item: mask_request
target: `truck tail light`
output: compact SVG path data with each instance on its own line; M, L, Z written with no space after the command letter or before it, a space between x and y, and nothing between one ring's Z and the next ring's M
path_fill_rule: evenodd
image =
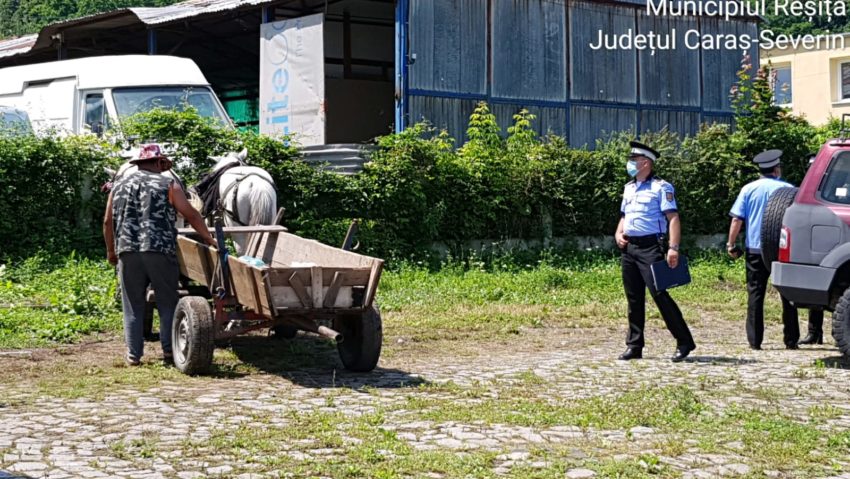
M786 263L790 262L791 242L791 233L789 228L783 226L780 233L779 243L778 260L781 262Z

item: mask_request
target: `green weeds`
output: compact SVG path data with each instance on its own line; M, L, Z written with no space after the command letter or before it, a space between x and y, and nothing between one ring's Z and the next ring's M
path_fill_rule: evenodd
M8 265L0 271L0 348L26 347L73 342L88 334L120 328L120 317L113 300L115 285L113 269L104 262L70 256L64 259L50 258L44 255L36 255L16 265Z

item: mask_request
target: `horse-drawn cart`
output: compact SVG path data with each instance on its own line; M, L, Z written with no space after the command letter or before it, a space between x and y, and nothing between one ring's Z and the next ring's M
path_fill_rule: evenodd
M180 299L174 316L173 333L174 363L179 370L188 374L204 373L211 367L215 342L259 329L270 328L281 331L309 331L334 340L344 367L353 371L370 371L376 366L381 351L382 327L380 312L374 300L384 261L339 248L332 247L288 233L283 226L222 227L215 227L219 248L209 247L193 239L191 230L181 230L178 239L178 258L182 275L208 288L212 299L201 296L185 296ZM256 260L244 260L225 254L224 236L232 233L251 233L246 255Z

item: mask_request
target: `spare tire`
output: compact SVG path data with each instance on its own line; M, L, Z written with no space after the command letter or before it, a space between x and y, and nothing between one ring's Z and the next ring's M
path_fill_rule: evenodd
M772 262L778 260L779 241L784 213L792 204L797 193L798 189L794 187L785 187L779 189L772 193L769 199L763 215L760 234L761 234L761 253L763 261L769 272L772 266Z

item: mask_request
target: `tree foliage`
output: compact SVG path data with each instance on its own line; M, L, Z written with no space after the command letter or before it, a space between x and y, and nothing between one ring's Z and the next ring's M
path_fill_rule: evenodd
M60 21L128 7L156 7L169 5L177 2L177 0L0 0L0 37L20 36L25 34L38 32L43 26Z

